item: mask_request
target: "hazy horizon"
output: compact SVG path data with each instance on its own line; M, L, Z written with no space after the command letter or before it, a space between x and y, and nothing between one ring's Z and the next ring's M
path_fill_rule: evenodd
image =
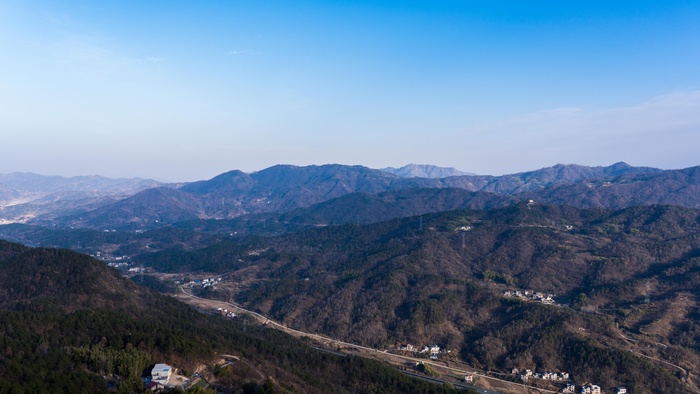
M484 175L499 175L533 170L564 162L599 167L618 162L669 169L696 166L700 139L700 3L683 1L642 1L626 3L595 1L548 2L380 1L326 2L310 1L102 2L29 0L0 2L0 48L5 56L0 65L0 127L3 136L0 173L23 172L69 176L97 174L113 178L151 178L170 182L202 180L233 169L251 172L282 163L302 166L335 163L381 168L423 163Z
M66 178L83 177L88 177L95 176L116 179L136 179L153 180L165 183L184 183L208 180L224 173L237 170L249 174L261 171L277 165L285 165L302 167L309 166L337 165L356 166L361 166L376 170L383 170L387 168L391 168L398 169L406 166L413 165L421 166L425 165L432 166L431 164L423 163L410 163L395 167L381 167L383 168L369 167L359 163L352 164L332 163L312 164L303 166L285 163L278 163L271 166L250 171L244 171L234 168L202 178L185 180L186 179L161 179L150 177L141 176L125 177L111 177L100 174L77 174L79 175L48 173L40 173L24 171L0 172L0 175L9 175L14 173L25 174L31 174L43 176L54 176ZM458 168L453 167L437 166L443 168L451 168L466 173L471 173L477 176L499 176L530 172L559 165L582 165L578 163L555 163L548 166L543 167L522 169L514 172L494 174L476 173ZM673 168L663 168L650 166L642 164L636 165L637 164L624 163L636 167L651 167L663 170L679 170L696 166ZM621 162L620 161L612 163L588 166L591 167L607 167Z

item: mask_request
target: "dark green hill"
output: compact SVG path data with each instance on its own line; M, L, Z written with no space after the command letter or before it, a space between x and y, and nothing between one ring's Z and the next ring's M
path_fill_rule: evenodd
M75 252L64 249L30 249L13 244L2 243L2 263L0 267L0 307L11 309L22 305L49 302L65 310L74 310L106 307L121 310L128 310L141 307L140 298L145 298L142 289L122 278L114 271L108 269L103 265Z
M218 381L225 392L305 392L312 393L335 392L420 392L429 393L450 392L447 388L411 379L379 363L355 357L341 357L319 352L280 332L200 313L172 299L155 293L119 276L117 272L86 256L66 250L33 249L0 241L0 393L92 393L109 392L107 382L118 385L118 392L141 392L143 384L140 378L143 371L155 363L165 361L179 368L191 370L201 363L212 363L216 354L235 354L247 365L255 365L253 377L234 368L231 375Z

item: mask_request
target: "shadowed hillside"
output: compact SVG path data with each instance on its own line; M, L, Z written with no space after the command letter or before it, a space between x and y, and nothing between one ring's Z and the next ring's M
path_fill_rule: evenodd
M591 380L611 386L623 384L640 392L656 392L654 387L665 387L664 392L687 392L675 371L641 357L628 348L620 329L640 335L654 327L656 339L667 347L656 349L654 355L694 371L700 366L699 352L693 341L700 333L689 321L697 321L699 278L696 273L700 238L700 211L670 206L638 207L615 211L521 203L514 206L488 211L455 211L394 220L363 226L331 226L273 238L259 238L244 244L222 244L187 253L168 252L140 256L140 261L159 270L224 272L247 286L210 292L209 295L243 303L293 327L380 347L391 347L401 343L437 343L454 350L471 363L482 368L509 371L512 366L573 371L578 382ZM526 289L555 294L555 302L569 307L544 305L502 297L504 290ZM649 324L666 306L675 308L662 327ZM645 303L644 290L646 282L653 282L652 303ZM677 298L678 292L687 293L682 309Z
M173 299L157 294L121 277L117 272L90 258L67 250L33 249L0 241L0 393L88 393L109 392L108 383L125 393L143 391L142 372L157 362L165 361L190 372L200 364L212 364L218 354L235 354L239 357L227 374L214 381L219 390L226 392L284 392L297 391L313 393L334 392L423 392L428 393L451 392L447 388L411 379L376 362L353 357L339 357L319 352L280 332L224 319L220 317L203 315ZM251 365L256 366L251 377Z

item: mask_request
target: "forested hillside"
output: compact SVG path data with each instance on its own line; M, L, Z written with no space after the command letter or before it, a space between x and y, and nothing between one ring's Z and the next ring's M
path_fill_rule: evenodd
M231 279L248 285L235 289L222 289L208 295L235 300L297 328L380 347L390 347L402 343L439 343L482 368L509 371L511 367L547 368L574 371L578 379L634 387L636 392L655 392L653 386L665 386L664 392L684 392L683 385L675 373L628 351L620 330L641 334L655 317L663 317L665 308L673 308L675 314L663 318L664 326L656 328L654 337L667 345L658 356L696 371L700 360L696 343L700 333L691 322L697 320L699 279L700 211L668 206L639 207L616 211L523 203L489 211L456 211L395 220L364 226L332 226L274 238L258 238L247 243L224 243L188 253L170 252L142 255L140 261L162 271L183 271L232 272ZM555 294L556 305L549 306L502 297L504 290L526 289ZM679 294L686 294L684 308L677 307ZM650 286L649 303L644 291Z
M202 314L172 299L138 286L96 260L67 250L33 249L0 241L0 393L62 393L135 392L143 391L142 373L155 363L166 361L180 369L192 371L199 363L211 363L217 354L234 354L259 370L251 375L250 368L237 369L217 383L224 392L258 392L264 387L267 392L306 392L313 393L336 392L418 392L431 393L450 392L447 388L411 379L376 362L354 357L341 357L319 352L280 332Z

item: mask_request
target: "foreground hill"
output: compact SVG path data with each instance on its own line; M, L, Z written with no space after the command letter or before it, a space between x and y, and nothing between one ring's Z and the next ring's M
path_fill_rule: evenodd
M142 392L141 373L156 362L166 361L182 369L192 370L201 364L212 363L218 353L239 355L229 375L216 380L219 390L227 392L282 392L297 391L313 393L332 392L450 392L447 388L412 380L378 363L359 358L339 357L316 351L284 334L274 331L202 314L170 298L159 295L123 278L99 262L71 251L51 249L32 249L15 244L0 242L0 362L0 392L23 393L90 393L109 392L108 383L118 387L118 392Z
M615 211L521 203L510 207L486 211L456 211L395 220L364 226L333 226L272 238L259 238L245 244L225 243L186 253L172 251L140 256L140 261L159 270L226 272L238 286L208 292L212 296L239 301L291 326L373 346L392 347L400 343L426 344L437 343L458 353L476 366L508 372L513 367L537 370L562 370L572 372L577 382L593 381L608 387L624 384L636 393L693 391L682 382L681 370L639 356L641 348L623 339L633 335L650 356L692 371L691 384L700 368L700 331L698 324L700 277L700 211L670 206L638 207ZM527 289L556 294L557 304L569 304L569 308L502 298L505 290Z

